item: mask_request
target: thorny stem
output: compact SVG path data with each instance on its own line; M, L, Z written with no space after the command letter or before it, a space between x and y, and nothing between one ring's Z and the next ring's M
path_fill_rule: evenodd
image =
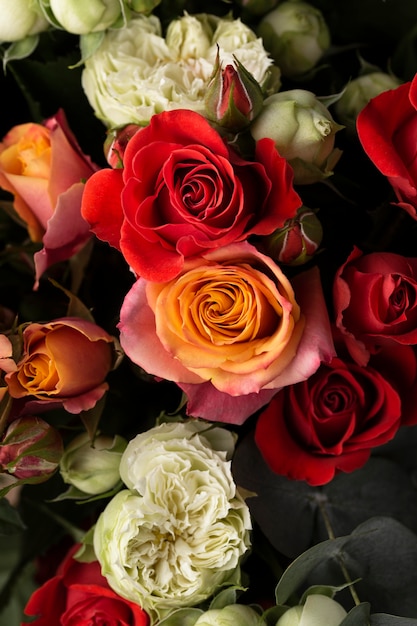
M343 558L340 554L337 558L342 571L344 577L346 581L349 585L349 589L353 600L356 606L360 605L360 601L353 584L352 580L344 562ZM325 507L325 498L318 496L317 501L328 535L329 539L334 539L336 538L329 518L328 513Z

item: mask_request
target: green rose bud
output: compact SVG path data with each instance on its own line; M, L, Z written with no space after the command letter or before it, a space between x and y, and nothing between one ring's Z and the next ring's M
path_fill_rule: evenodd
M271 55L280 68L283 76L293 77L305 73L313 68L330 45L330 32L322 14L319 10L308 3L300 0L286 0L263 18L260 23L257 32L262 37L265 47L270 51Z
M238 624L240 626L264 626L265 622L260 617L259 613L252 608L245 605L233 604L220 609L212 609L205 612L198 618L194 625L195 626L234 626Z
M265 238L263 245L266 250L267 254L280 263L288 265L302 265L311 259L317 250L322 240L323 232L322 226L315 213L309 208L302 206L297 212L296 216L286 222L284 226Z
M90 0L83 2L79 0L49 0L51 15L64 30L72 34L83 35L107 29L121 16L121 4L120 0Z
M61 437L57 429L38 417L26 416L11 422L0 444L0 471L8 473L18 479L29 479L33 482L45 482L57 468L63 452L63 446Z
M83 433L75 438L66 448L60 462L60 472L64 482L73 486L86 494L95 495L106 492L114 487L120 479L119 470L120 459L128 443L120 436L111 437L100 435L91 443L88 433Z
M400 81L396 78L384 72L374 71L360 76L352 80L346 87L340 98L336 103L334 108L336 117L350 130L355 130L356 126L356 119L359 113L372 98L387 90L394 89L400 85Z
M37 3L32 0L0 0L0 42L14 42L39 33L47 29L49 25L47 21L42 15Z
M274 94L265 100L263 109L251 126L250 131L256 141L264 137L269 137L273 139L280 154L288 160L294 171L294 183L299 184L308 184L316 182L330 176L333 168L341 156L341 151L334 148L335 140L335 133L343 127L334 121L326 106L318 100L312 92L300 89L295 89Z
M236 67L229 63L223 70L218 53L212 78L207 88L205 99L206 114L209 119L232 132L237 132L247 126L258 114L261 110L263 105L263 94L260 86L254 78L236 58L234 60Z
M327 596L319 594L309 594L304 605L292 607L281 616L276 623L276 626L339 626L347 614L344 608L338 603Z

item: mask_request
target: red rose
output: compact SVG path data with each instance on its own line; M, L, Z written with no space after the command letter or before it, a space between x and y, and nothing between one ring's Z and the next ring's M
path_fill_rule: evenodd
M244 160L232 149L201 115L189 110L174 110L152 116L149 126L139 130L130 140L123 155L123 169L102 169L87 181L83 197L82 214L98 237L120 250L135 273L148 280L162 282L174 278L182 269L185 258L201 254L208 250L246 239L252 234L263 235L271 233L294 215L301 202L292 185L292 170L285 159L279 155L271 139L266 138L256 142L255 161Z
M353 363L334 358L330 365L323 365L308 380L282 389L259 416L255 433L255 441L265 460L272 470L291 479L305 480L312 486L322 485L330 481L339 471L350 472L363 466L369 458L372 449L392 439L401 424L401 400L396 390L379 372L370 367L365 368Z
M373 163L388 179L398 199L398 205L407 211L413 218L417 220L417 153L416 149L417 139L417 75L412 81L402 85L395 89L384 92L372 99L366 107L362 110L357 119L357 132L363 148Z
M394 343L406 345L417 345L417 258L406 258L398 254L390 253L372 253L363 255L356 247L345 263L338 271L335 278L333 289L334 306L337 326L345 336L346 344L354 360L364 366L368 362L370 353L376 352L379 346Z
M75 561L72 557L78 546L74 546L70 551L59 568L56 575L45 583L33 593L25 608L25 615L39 616L33 623L37 626L79 626L91 624L113 624L123 626L148 626L149 618L140 606L121 597L111 590L106 580L100 573L100 566L98 562L86 563Z

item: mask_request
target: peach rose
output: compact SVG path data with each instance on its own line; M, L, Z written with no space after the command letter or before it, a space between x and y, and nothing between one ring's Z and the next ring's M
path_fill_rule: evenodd
M200 257L187 260L183 271L176 279L163 283L148 282L140 277L126 297L121 310L120 330L122 347L133 362L155 376L176 382L189 396L188 411L199 417L241 424L254 410L267 402L277 389L309 377L318 367L323 356L328 357L333 349L326 310L317 274L310 275L304 293L312 296L305 312L301 310L290 282L274 262L248 243L244 242L217 249ZM195 405L194 394L205 400ZM309 311L315 321L307 323Z
M15 366L14 371L10 371L4 376L11 398L29 400L30 408L34 407L33 401L38 401L35 406L49 405L62 405L68 412L75 413L92 408L104 394L108 387L105 379L113 364L113 338L97 325L80 318L69 317L54 320L45 324L33 323L26 326L23 332L23 345L22 356Z
M28 123L15 126L5 136L0 144L0 187L14 195L13 203L15 211L27 227L30 238L37 243L43 241L44 249L35 255L37 278L52 264L69 258L83 246L91 236L87 222L81 216L81 199L85 181L98 169L81 150L67 125L64 113L60 111L42 124Z

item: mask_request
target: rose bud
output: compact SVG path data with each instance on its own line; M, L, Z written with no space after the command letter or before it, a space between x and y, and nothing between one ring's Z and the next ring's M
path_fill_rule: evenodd
M107 29L115 23L121 15L121 4L120 0L90 0L87 2L79 2L79 0L49 0L49 7L53 20L57 21L59 26L69 33L79 35L83 35Z
M123 158L128 142L141 127L141 126L134 124L129 124L121 128L110 130L107 133L106 139L104 143L104 154L107 161L110 166L115 169L122 168L123 166Z
M40 10L35 4L26 0L0 0L0 42L9 42L18 41L27 37L40 33L48 28L48 22L43 18Z
M210 609L204 612L197 620L194 624L194 626L231 626L237 624L240 626L265 626L265 622L254 608L246 605L236 604L231 604L219 609Z
M67 317L44 323L32 323L27 325L23 331L23 342L22 355L15 370L6 374L5 380L12 398L24 399L40 410L62 406L72 414L91 409L104 394L108 387L104 381L113 365L114 338L101 328L92 322L77 317Z
M265 249L267 254L280 263L288 265L301 265L309 261L317 250L321 243L323 234L322 226L314 211L304 206L297 211L297 215L293 218L288 220L282 228L278 229L271 235L265 238L262 244Z
M303 605L293 607L287 610L278 620L275 626L315 626L318 624L322 624L326 626L339 626L346 616L348 614L341 605L330 597L320 594L310 594Z
M281 70L283 76L292 77L305 73L313 68L330 45L330 31L320 10L308 3L298 0L287 0L266 15L261 21L257 30L258 34L263 40L265 46Z
M207 117L221 126L233 132L238 132L247 126L258 114L261 110L263 105L263 95L260 85L255 79L236 58L234 60L236 67L229 63L223 70L222 68L218 52L212 77L206 91L205 106Z
M341 155L341 151L334 147L335 141L335 133L343 127L335 122L327 108L312 92L300 89L296 89L273 94L264 101L264 108L250 127L251 133L255 140L259 140L264 137L272 138L280 155L288 160L294 171L294 184L309 184L317 182L326 178L332 174L332 169L338 161Z
M0 446L0 471L8 473L19 479L38 479L31 482L44 482L57 469L63 450L63 445L61 437L57 429L38 417L30 416L24 416L13 421L7 429Z
M337 118L350 130L355 130L356 124L356 119L359 113L371 99L383 92L389 90L394 89L402 83L396 78L386 73L378 71L374 71L360 76L354 79L347 84L340 98L335 104L334 109Z
M125 439L117 435L113 437L98 435L92 443L87 433L83 433L72 440L65 450L60 462L60 472L64 482L87 494L95 495L103 493L113 488L120 481L119 468L120 460L128 442Z

